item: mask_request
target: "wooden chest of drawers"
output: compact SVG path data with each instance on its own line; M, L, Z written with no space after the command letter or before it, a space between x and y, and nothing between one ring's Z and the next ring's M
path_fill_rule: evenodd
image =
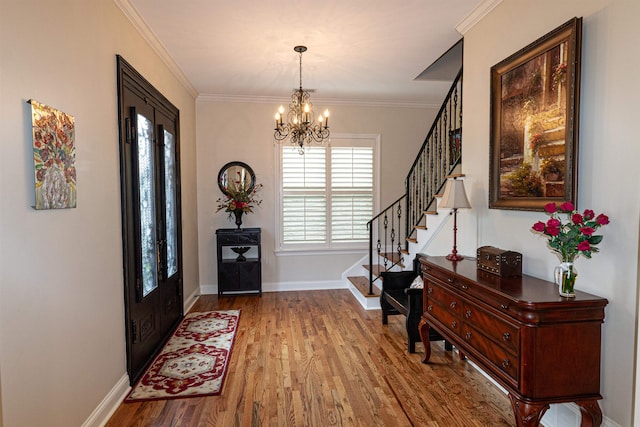
M508 390L518 426L537 426L550 403L575 402L580 406L584 425L599 426L603 418L599 406L601 326L607 300L579 291L575 299L560 298L556 285L530 276L514 277L500 277L477 269L473 258L451 263L443 257L423 257L421 261L424 280L423 305L424 311L420 325L421 337L428 337L429 328L433 327L458 348L461 354L470 358L499 383ZM425 364L430 358L430 341L422 339L425 349Z

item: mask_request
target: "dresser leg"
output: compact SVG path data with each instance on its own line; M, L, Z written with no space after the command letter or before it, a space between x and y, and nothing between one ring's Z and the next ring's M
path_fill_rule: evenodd
M545 403L530 403L521 401L517 397L510 393L509 395L516 420L517 427L538 427L543 416L547 409L549 409L549 405Z
M575 402L580 408L582 417L581 418L581 427L599 427L602 422L602 413L597 400L589 400L587 401L583 401Z
M425 351L424 356L421 363L428 363L431 353L431 347L429 335L429 326L427 322L421 317L418 327L420 335L421 340L423 344L424 350Z

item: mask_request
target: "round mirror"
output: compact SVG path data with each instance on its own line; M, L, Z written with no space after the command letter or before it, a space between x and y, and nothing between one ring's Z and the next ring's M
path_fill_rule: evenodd
M221 191L226 195L232 195L239 192L249 193L254 189L256 179L254 171L247 164L237 161L227 163L221 168L218 177L218 184Z

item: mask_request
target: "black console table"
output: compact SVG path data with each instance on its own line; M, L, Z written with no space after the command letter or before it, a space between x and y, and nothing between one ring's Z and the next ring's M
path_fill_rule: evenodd
M244 229L216 229L217 243L218 291L219 297L224 293L262 293L261 272L261 228L246 228Z

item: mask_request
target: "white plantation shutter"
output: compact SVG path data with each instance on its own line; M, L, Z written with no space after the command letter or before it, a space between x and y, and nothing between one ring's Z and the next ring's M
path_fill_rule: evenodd
M331 151L331 241L336 242L353 241L362 242L368 240L368 232L366 224L373 216L373 147L333 147Z
M343 140L334 137L331 143L305 151L304 156L284 144L281 148L281 222L280 245L282 249L309 248L326 249L352 247L360 247L367 242L369 236L366 224L373 216L374 203L375 149L376 139L370 138L366 140L347 138Z
M311 242L318 243L325 243L327 234L326 215L327 211L326 200L326 149L322 147L307 151L303 156L289 147L282 146L282 227L283 233L282 240L284 244L299 244Z

